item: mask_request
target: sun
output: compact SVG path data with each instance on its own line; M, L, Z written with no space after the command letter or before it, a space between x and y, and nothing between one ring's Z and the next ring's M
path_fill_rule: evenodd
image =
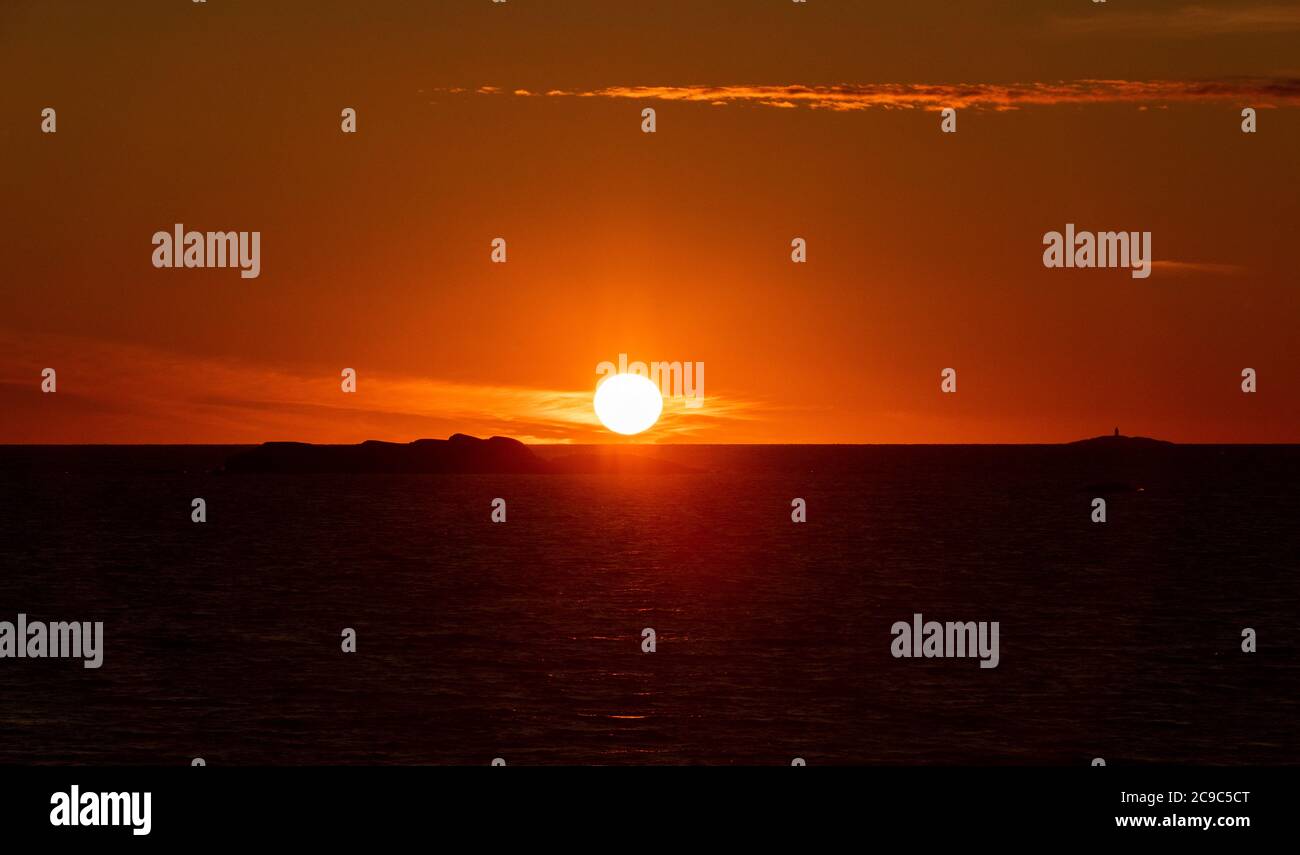
M659 389L650 379L638 374L623 373L610 376L598 385L594 399L595 413L602 424L610 430L623 435L633 435L645 431L656 423L662 411L663 401Z

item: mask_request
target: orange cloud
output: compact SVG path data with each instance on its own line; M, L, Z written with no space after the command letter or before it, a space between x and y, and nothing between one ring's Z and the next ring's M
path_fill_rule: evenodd
M1260 107L1293 106L1300 104L1300 78L1240 78L1219 80L1185 81L1086 80L1000 84L981 83L937 84L905 84L889 83L821 85L619 86L590 90L550 90L540 97L571 97L698 102L710 104L752 104L779 108L804 107L842 112L874 108L939 110L946 107L1003 110L1014 110L1022 107L1091 104L1164 105L1174 103L1238 102ZM479 93L492 94L503 91L495 87L481 87ZM537 97L537 93L516 89L516 96Z
M1240 275L1246 272L1246 268L1239 265L1218 263L1169 260L1156 260L1151 262L1152 269L1167 275L1194 274L1205 274L1231 276Z
M371 439L402 441L462 432L483 436L504 435L535 443L605 442L620 439L600 426L591 406L596 374L589 389L553 389L452 382L432 377L397 376L350 364L358 372L357 393L341 392L341 366L313 372L175 354L127 344L61 336L21 337L0 333L0 349L15 355L0 375L0 407L7 415L0 427L0 443L128 442L133 443L253 443L271 440L348 443ZM751 416L757 405L706 390L702 408L687 408L683 398L667 398L659 424L636 439L641 442L669 442L705 436ZM55 367L58 386L54 395L40 392L41 369Z

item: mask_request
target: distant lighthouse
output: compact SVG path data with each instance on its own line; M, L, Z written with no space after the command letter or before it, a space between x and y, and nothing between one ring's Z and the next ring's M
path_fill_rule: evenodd
M1118 427L1114 427L1114 435L1115 437L1119 437L1120 435Z

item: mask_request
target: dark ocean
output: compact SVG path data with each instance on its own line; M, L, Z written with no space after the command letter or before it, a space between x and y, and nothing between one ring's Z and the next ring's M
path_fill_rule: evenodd
M646 450L697 470L670 475L233 475L214 472L236 447L0 447L0 619L104 621L104 667L89 671L77 660L0 658L0 763L47 764L336 764L650 764L946 764L1251 764L1300 764L1300 446L1177 446L1107 460L1066 446L677 446ZM938 621L999 621L1000 665L984 670L974 658L894 659L890 626L917 613ZM1091 499L1107 498L1107 523L1091 523ZM807 499L807 523L791 522L792 498ZM493 498L507 499L507 522L489 521ZM192 498L207 500L207 522L191 523ZM1258 653L1241 652L1244 627L1257 631ZM357 630L357 652L340 651L343 628ZM641 652L644 627L656 629L657 651Z

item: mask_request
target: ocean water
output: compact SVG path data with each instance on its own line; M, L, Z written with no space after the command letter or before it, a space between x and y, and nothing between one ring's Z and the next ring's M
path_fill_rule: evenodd
M76 660L0 659L0 764L159 764L425 764L727 764L1009 764L1279 764L1300 763L1300 446L1182 446L1107 460L1066 447L678 447L649 451L697 470L676 474L477 476L234 476L213 472L236 449L217 447L0 447L0 620L104 620L104 667L91 671ZM890 626L917 613L929 620L999 621L999 666L983 670L976 659L894 659ZM1108 522L1090 522L1092 497L1107 496ZM207 499L207 523L190 522L191 498ZM790 522L792 498L807 499L807 523ZM507 499L507 523L489 521L493 498ZM1242 628L1258 632L1258 653L1240 651ZM340 651L342 628L357 630L357 653ZM656 629L657 651L641 652L644 627Z

